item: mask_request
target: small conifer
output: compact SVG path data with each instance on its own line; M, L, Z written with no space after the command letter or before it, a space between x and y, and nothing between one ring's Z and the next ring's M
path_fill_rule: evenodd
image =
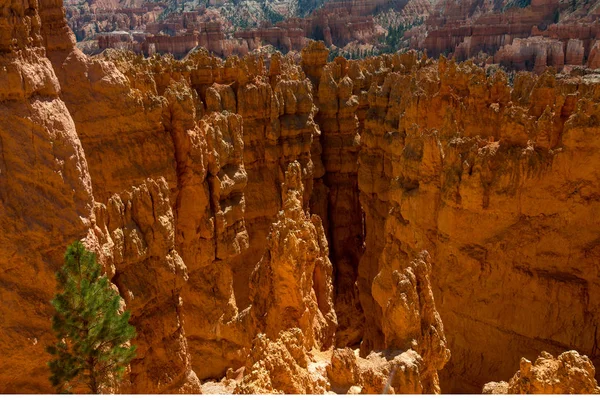
M59 341L46 349L54 357L49 364L51 372L50 382L60 392L70 392L87 386L91 393L101 393L115 386L121 378L126 367L135 356L135 346L129 346L128 342L135 337L135 328L129 324L130 312L119 313L121 296L110 288L108 278L101 275L101 267L96 261L95 254L86 250L81 242L75 242L66 249L64 266L56 273L57 284L59 292L51 302L56 311L51 325Z

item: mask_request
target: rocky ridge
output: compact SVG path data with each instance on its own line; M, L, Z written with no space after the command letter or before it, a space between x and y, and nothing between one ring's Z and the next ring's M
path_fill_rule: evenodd
M595 75L518 74L512 87L501 71L491 76L471 63L438 62L409 53L352 62L341 58L327 64L328 52L322 43L312 43L302 52L300 65L290 56L273 55L266 66L262 57L218 59L200 50L181 60L113 51L90 59L76 48L59 1L45 0L19 8L1 5L16 16L0 20L12 35L2 39L0 61L7 72L1 98L0 219L3 225L0 265L3 314L0 338L0 392L48 392L44 347L53 341L50 325L53 273L60 265L65 245L82 238L94 250L131 311L138 334L139 357L134 360L122 392L198 393L205 379L236 381L234 390L243 393L285 392L292 393L438 393L442 391L481 391L482 383L510 377L514 361L533 352L575 349L597 361L598 276L595 253L599 234L594 210L599 182L594 165L600 89Z

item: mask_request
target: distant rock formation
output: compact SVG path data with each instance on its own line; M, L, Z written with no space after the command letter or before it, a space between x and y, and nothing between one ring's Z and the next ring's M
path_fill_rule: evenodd
M561 71L564 67L579 66L598 68L596 43L600 38L600 9L592 3L572 2L568 4L555 0L505 0L493 2L442 0L431 2L420 0L332 0L323 2L319 8L309 7L310 13L305 13L300 1L288 0L288 11L278 15L281 6L263 0L243 5L212 4L189 11L174 10L171 3L143 3L134 8L129 4L106 4L108 8L69 6L69 23L89 53L111 48L125 49L146 55L170 53L180 58L197 46L204 47L217 56L245 55L250 52L277 49L283 52L302 50L312 40L322 40L328 47L355 57L362 57L366 48L369 55L410 48L426 51L429 57L450 56L459 61L476 58L481 62L500 64L508 69L533 71L539 75L547 66ZM246 16L235 16L230 6ZM271 21L268 10L278 16ZM247 17L255 21L248 28ZM389 43L390 35L400 36Z
M414 29L406 33L413 48L426 50L428 55L436 57L441 54L451 55L460 61L476 57L481 53L486 53L493 57L493 61L510 69L534 71L540 75L548 65L560 71L566 65L583 65L587 64L590 68L597 68L595 63L590 62L595 41L600 38L599 12L588 6L579 5L574 12L562 6L558 0L533 0L527 5L518 5L513 1L491 2L481 5L474 1L441 0L437 3L424 23L427 30Z

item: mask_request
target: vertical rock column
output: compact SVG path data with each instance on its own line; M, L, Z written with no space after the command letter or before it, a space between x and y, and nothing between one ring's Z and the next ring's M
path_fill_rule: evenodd
M200 393L200 383L192 369L183 322L181 290L188 278L187 268L175 248L175 227L167 183L164 179L154 180L148 179L145 183L119 195L112 195L107 206L99 205L97 214L106 221L105 239L114 257L108 261L113 263L115 275L112 280L116 284L132 315L130 323L136 327L137 336L132 342L137 345L137 357L131 362L130 387L125 386L122 390L137 393Z
M85 236L93 223L93 197L88 165L71 116L64 103L59 97L60 85L42 46L40 11L38 1L0 1L0 122L0 241L0 393L52 392L46 362L50 360L44 348L56 341L51 329L52 307L49 303L55 292L55 272L62 265L66 245Z
M328 257L328 248L320 218L314 214L311 218L303 209L302 204L303 189L301 168L299 162L293 162L288 166L285 183L283 187L283 207L272 227L268 238L267 250L251 275L250 290L251 301L250 312L254 325L259 332L264 332L270 339L275 340L281 331L297 327L303 331L306 349L326 349L332 346L337 324L337 320L333 305L332 267Z
M177 217L176 232L177 245L188 268L189 278L182 293L186 318L186 329L194 371L202 378L220 378L227 368L240 366L245 358L244 348L248 346L250 340L236 325L238 312L233 290L233 276L230 260L248 247L248 238L244 222L245 202L244 191L247 181L243 160L242 122L240 116L235 113L235 99L233 90L227 85L213 84L205 90L205 104L200 100L196 91L182 82L172 82L165 92L169 107L164 120L173 140L177 165L177 198L174 210Z
M312 190L313 180L316 170L311 151L315 139L320 133L314 119L315 110L311 84L299 68L279 55L274 55L268 80L262 63L248 56L239 67L243 73L237 75L237 111L243 118L244 160L248 176L248 183L245 190L246 210L244 215L249 238L249 248L239 257L232 260L235 279L236 300L239 308L244 308L249 304L248 281L253 268L262 256L271 224L275 220L282 203L281 185L284 181L284 175L289 163L297 161L301 164L304 189L303 206L307 209Z
M248 330L257 334L252 343L252 348L246 363L243 380L236 388L237 393L251 394L280 392L301 394L310 393L324 393L328 387L327 381L309 366L310 350L325 350L334 345L337 320L333 305L332 266L328 257L329 250L320 218L303 210L303 197L302 169L299 162L293 162L288 165L282 190L283 196L283 206L271 228L267 241L267 249L251 275L250 295L251 305L242 314Z

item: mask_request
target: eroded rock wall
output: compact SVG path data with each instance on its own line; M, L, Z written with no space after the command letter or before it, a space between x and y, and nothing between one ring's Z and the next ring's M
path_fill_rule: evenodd
M311 210L322 217L328 234L328 241L331 248L331 258L335 266L335 308L338 312L338 331L336 337L336 344L342 347L359 343L361 339L364 319L359 300L356 283L358 262L364 250L363 216L359 201L359 194L357 186L358 150L360 145L359 124L357 113L359 98L354 93L354 82L346 75L348 66L343 59L325 66L325 59L321 56L325 48L314 43L303 51L303 67L309 76L313 76L315 93L319 111L315 117L321 130L318 151L313 151L313 155L321 158L325 173L314 182L315 190L311 199Z
M271 340L275 340L279 333L294 328L299 328L303 331L305 349L328 349L332 346L337 325L337 320L333 305L332 265L328 257L329 251L322 224L319 217L315 215L309 218L302 207L303 191L301 163L293 162L287 168L283 190L283 206L271 228L267 242L267 250L252 273L250 283L250 294L251 304L249 312L253 320L253 325L258 332L263 333Z
M111 196L107 205L98 204L95 211L99 220L106 224L98 231L106 255L105 264L113 276L112 281L117 287L131 315L130 323L136 327L136 357L131 364L128 382L124 386L122 391L138 393L199 393L201 384L191 367L191 360L183 320L181 290L189 278L187 267L175 249L175 225L166 181L162 178L157 181L151 179L121 194Z
M245 129L258 142L270 135L271 144L267 151L268 165L260 168L276 175L251 178L274 189L265 200L259 187L250 193L250 201L274 203L270 209L262 209L268 220L260 222L267 229L280 208L280 184L283 175L275 172L292 161L301 160L307 193L307 202L312 181L310 151L313 132L311 86L295 73L285 79L277 78L272 88L261 63L232 61L226 64L201 54L178 65L167 58L147 60L115 53L91 60L75 49L60 2L43 2L39 10L34 3L22 24L16 27L24 42L7 39L7 65L15 70L8 77L5 96L27 112L23 102L34 96L44 114L33 118L32 126L40 124L40 135L49 135L48 146L41 146L39 155L57 168L55 172L30 173L41 165L36 154L24 168L13 168L11 159L3 158L3 172L22 169L23 178L11 177L6 186L28 188L28 177L59 176L54 194L43 188L50 203L43 207L50 211L53 200L61 206L60 222L45 218L44 226L29 228L33 235L47 235L41 244L47 250L21 249L26 254L54 254L40 266L45 288L32 287L30 292L39 293L42 312L37 319L24 312L31 322L8 322L7 332L33 325L45 336L43 343L34 331L18 349L7 340L9 362L16 362L22 376L44 365L38 362L27 364L21 352L29 351L44 361L44 347L52 341L49 325L52 273L61 263L63 248L74 239L87 237L88 246L97 251L109 275L120 290L133 314L132 321L138 330L138 356L123 390L135 392L199 392L198 381L193 366L201 377L220 376L228 368L244 362L252 340L238 322L231 259L250 247L244 217L246 209L244 193L248 180L243 161L244 144L242 115L238 114L237 86L242 86L241 112L252 122L251 114L268 116L269 133L259 123L255 132ZM15 154L31 154L31 150L15 148L20 127L8 124L3 149ZM46 392L51 390L43 372L38 374L40 378L29 390ZM251 261L244 266L240 287L247 287L249 275L255 264ZM6 391L21 391L17 376L6 379ZM3 214L7 221L34 220L35 211L30 212L31 217ZM264 96L254 105L254 82L258 83ZM6 251L19 242L7 230ZM89 163L95 165L90 174L79 138L84 141ZM267 236L252 243L259 253ZM7 191L3 207L9 207L14 196ZM32 202L42 203L26 190L21 191ZM265 150L255 149L254 158L264 158ZM238 295L242 307L249 302L243 295ZM49 236L57 224L60 234ZM52 64L44 57L45 53L44 43ZM32 263L15 259L16 265ZM17 209L25 197L11 206ZM38 354L28 348L37 344ZM20 302L23 295L10 295ZM185 328L185 314L191 315Z
M2 303L0 322L0 391L4 393L32 393L48 391L45 347L54 339L50 326L51 308L49 303L55 288L54 273L62 263L65 245L81 237L93 223L93 198L91 181L85 156L72 119L63 101L59 97L60 85L42 44L41 23L37 2L7 2L1 2L0 32L0 171L0 296Z
M428 249L433 261L432 286L453 354L441 383L446 391L475 391L489 377L512 374L508 367L522 356L548 349L553 351L574 348L597 359L596 343L598 276L593 254L598 232L595 210L597 179L591 156L595 147L595 120L598 91L593 77L558 79L549 72L538 77L520 73L511 88L501 72L487 78L482 70L469 63L458 65L441 60L436 64L418 62L411 72L387 73L383 83L368 90L370 107L361 140L359 186L366 216L367 248L359 270L364 278L363 291L367 299L380 263ZM374 348L383 346L383 327L375 318L367 345ZM375 310L370 315L382 312L381 306L363 303L363 308Z
M262 60L256 59L221 61L199 52L180 62L167 58L144 59L116 52L91 60L72 48L52 53L55 68L60 69L64 87L62 95L69 103L94 167L92 174L98 198L103 200L149 178L166 180L175 221L175 244L188 268L189 278L182 289L183 311L195 317L188 320L187 336L195 370L200 378L219 377L230 367L243 363L251 338L237 322L238 311L249 305L248 286L250 273L262 255L270 225L281 206L281 184L286 164L296 160L302 164L307 205L312 183L312 162L310 152L313 135L319 134L312 119L313 105L309 81L301 77L302 72L289 66L268 78Z

